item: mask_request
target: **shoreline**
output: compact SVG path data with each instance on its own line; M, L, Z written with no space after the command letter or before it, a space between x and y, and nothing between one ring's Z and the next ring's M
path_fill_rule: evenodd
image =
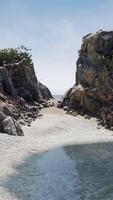
M113 134L111 130L107 130L103 127L97 130L97 123L95 118L88 119L84 119L83 115L75 117L65 114L65 111L57 109L56 106L52 108L46 108L41 112L45 115L40 119L35 120L30 127L22 126L25 133L25 137L16 137L4 134L0 134L0 161L1 165L0 172L0 178L1 182L0 191L0 196L2 200L17 200L15 193L8 190L8 188L12 188L15 183L15 189L18 194L18 183L19 185L23 184L23 180L19 178L16 189L16 182L14 182L14 178L18 175L18 166L25 163L26 159L34 155L37 156L42 154L40 153L50 150L67 145L91 144L113 142ZM28 166L24 165L22 170L26 171L26 167L32 169L33 165L31 161ZM25 177L25 182L31 180L31 177L26 174ZM10 176L12 183L12 187L7 182ZM32 197L34 195L34 191L32 191L32 184L29 189L32 193ZM24 193L22 194L24 198Z

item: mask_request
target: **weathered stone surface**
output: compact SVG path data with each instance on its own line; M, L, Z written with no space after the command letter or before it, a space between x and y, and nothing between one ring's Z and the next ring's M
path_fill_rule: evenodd
M90 34L84 37L83 39L83 43L79 52L79 57L77 61L76 81L76 84L80 84L85 87L96 87L101 85L99 84L105 83L106 80L109 76L113 71L113 31L108 32L104 31L101 31L94 34Z
M76 82L74 86L68 91L64 97L63 101L60 104L61 107L68 106L70 109L73 108L81 113L86 113L97 116L101 118L101 124L105 126L108 128L113 127L113 31L100 31L93 34L89 34L83 38L83 42L81 48L79 52L79 57L77 61L76 80Z
M19 116L19 114L14 105L10 104L9 105L3 104L5 105L2 105L0 109L5 115L10 116L16 118L20 117Z
M12 118L10 117L8 117L4 119L2 123L3 131L8 134L10 135L19 136L23 136L24 134L18 122Z
M41 109L40 103L42 103L46 105L48 105L47 100L51 98L53 98L52 97L51 93L47 87L38 82L38 80L35 73L34 66L32 60L31 55L28 49L22 46L20 48L14 49L12 48L0 50L0 112L5 114L6 115L11 117L9 118L5 118L3 122L2 117L3 119L3 114L1 114L0 121L0 132L4 131L12 135L21 135L23 134L19 125L15 120L19 121L23 120L23 123L30 124L32 120L36 119L37 116L38 118L39 113L39 109Z
M18 96L22 97L28 102L35 101L39 102L44 99L49 99L51 97L52 99L52 96L48 88L40 83L39 83L35 74L34 66L33 63L30 63L29 66L28 66L22 70L22 67L19 67L19 66L12 69L12 67L8 67L8 71L10 76L15 89L18 95Z
M41 94L42 98L46 100L52 99L53 97L50 91L46 86L41 83L39 83L39 87Z
M51 94L51 93L47 87L39 83L36 76L33 63L32 58L30 51L30 50L23 46L20 47L15 49L12 48L0 50L0 66L1 64L0 71L0 86L1 90L7 94L7 95L14 96L14 95L22 97L28 102L36 101L39 102L43 100L44 99L48 99L53 96Z
M0 112L0 125L1 123L6 117L6 115L4 113Z
M6 133L10 135L19 136L23 136L24 134L18 122L11 117L8 116L8 117L4 114L1 112L0 113L0 132Z
M14 88L11 80L5 67L0 67L0 88L1 92L5 92L7 94L12 96L16 95L16 92Z

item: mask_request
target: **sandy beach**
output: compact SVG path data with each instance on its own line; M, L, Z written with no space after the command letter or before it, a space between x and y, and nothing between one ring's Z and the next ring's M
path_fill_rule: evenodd
M97 123L95 118L90 119L84 119L84 117L80 116L75 117L68 115L62 110L52 107L54 108L46 108L41 112L45 115L41 119L37 119L37 120L33 122L31 127L24 126L23 129L25 133L25 137L19 137L11 136L4 134L0 134L0 200L35 200L37 199L42 200L42 197L38 198L37 189L36 185L37 181L36 176L37 178L36 170L37 172L37 157L42 155L43 152L47 152L49 150L54 150L63 146L74 145L82 145L113 142L113 132L102 127L99 129L97 129ZM108 156L108 151L104 153ZM60 199L59 197L55 199ZM50 200L48 196L48 200Z

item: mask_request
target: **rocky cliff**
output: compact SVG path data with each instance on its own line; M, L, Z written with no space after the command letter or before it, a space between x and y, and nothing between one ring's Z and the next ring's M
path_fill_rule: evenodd
M31 55L29 50L22 46L22 47L15 49L6 49L0 50L0 108L2 119L1 121L2 125L0 129L0 132L6 130L3 127L4 116L2 114L3 112L6 116L10 116L11 118L9 123L12 123L12 127L17 122L13 120L21 120L22 118L23 122L21 123L26 123L30 126L31 121L39 115L39 110L42 105L40 107L40 104L46 105L46 100L53 98L51 93L49 89L45 86L38 82L35 72L34 67L32 60ZM12 135L19 135L19 134L15 132L13 131Z
M75 110L82 114L86 113L90 115L97 116L101 119L101 123L107 127L105 128L109 128L113 129L113 31L100 31L93 34L89 34L84 37L83 38L83 42L81 48L79 52L79 57L77 61L76 79L76 83L75 84L66 94L61 104L60 103L60 107L64 107L67 106L67 110L70 109Z
M29 50L22 46L22 47L15 49L5 49L0 51L0 64L2 67L0 68L2 71L1 73L5 72L6 71L8 78L5 77L5 80L2 80L2 81L1 85L3 83L7 85L9 83L8 79L10 79L10 85L12 85L12 91L10 91L11 89L10 87L8 94L11 95L17 95L22 97L27 101L38 101L51 98L52 96L50 90L49 92L49 88L44 95L45 90L43 90L41 92L41 88L36 76L33 63L32 60ZM46 86L43 86L43 88L45 87L45 89L47 88ZM3 78L2 74L1 74L2 78L0 79L4 79ZM4 67L5 69L2 68ZM7 91L7 86L6 89Z

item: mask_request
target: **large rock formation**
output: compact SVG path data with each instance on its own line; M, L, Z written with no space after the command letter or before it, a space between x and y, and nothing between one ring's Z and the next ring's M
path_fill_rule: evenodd
M21 133L17 133L16 130L20 128L19 127L15 120L18 120L22 122L20 123L27 123L27 125L30 125L31 121L41 114L39 114L39 109L41 108L40 103L43 103L43 106L47 104L46 101L53 97L49 89L45 86L39 83L36 76L33 63L31 57L29 50L22 46L22 47L15 49L6 49L0 50L0 104L0 111L10 117L3 121L2 126L4 132L14 135L21 135ZM13 127L12 129L10 128Z
M46 89L46 86L43 86L43 88L41 87L37 79L35 72L33 63L31 57L31 53L30 55L29 50L22 46L21 48L13 49L9 49L1 50L0 53L0 63L2 67L1 66L0 74L1 78L0 76L1 85L5 88L6 92L12 95L12 93L19 96L23 97L27 102L34 101L38 101L38 102L42 100L51 98L52 96L49 90ZM12 91L10 86L10 85L12 85ZM44 87L45 87L45 91L44 88ZM15 88L15 93L14 91ZM4 66L4 70L3 68ZM42 92L41 90L42 88Z
M62 107L67 106L71 109L74 109L81 113L86 113L97 116L102 119L101 120L102 124L109 128L113 127L113 31L108 32L106 31L100 31L93 34L89 34L84 37L83 36L83 41L77 62L76 79L76 83L73 88L70 89L65 96L60 106Z
M109 32L101 31L94 34L90 34L84 37L83 39L83 43L81 47L81 49L79 53L79 57L77 61L76 81L77 86L79 84L80 84L85 87L92 87L92 88L101 86L101 84L107 84L108 87L109 83L110 82L105 82L110 78L112 79L110 75L113 73L113 31Z

